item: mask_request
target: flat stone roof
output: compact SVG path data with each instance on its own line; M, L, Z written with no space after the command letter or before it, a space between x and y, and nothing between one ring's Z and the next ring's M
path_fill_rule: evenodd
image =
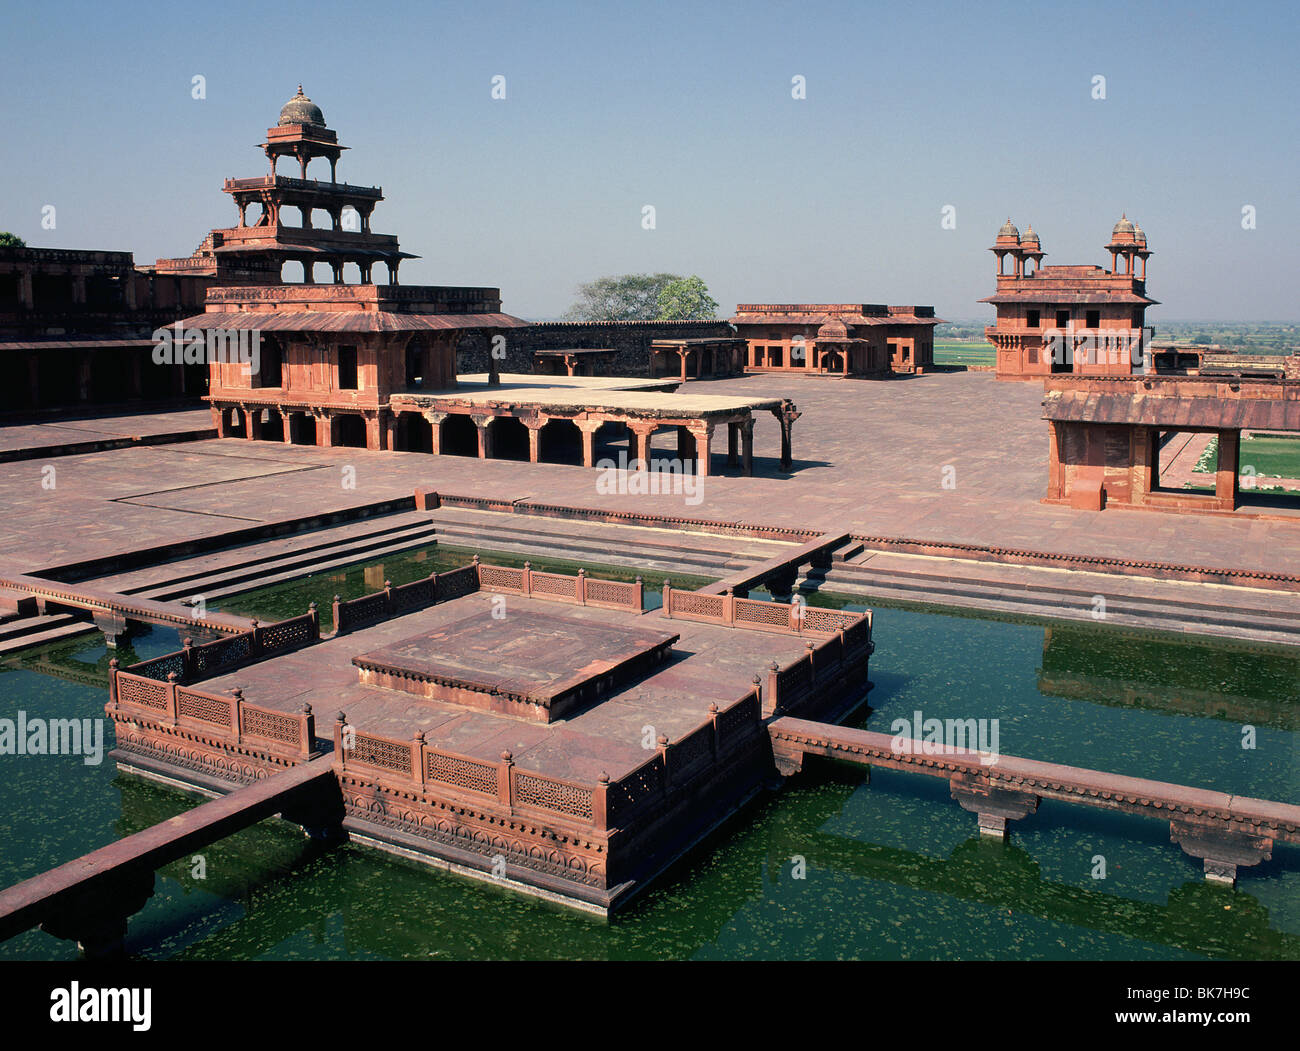
M554 377L509 374L501 376L501 384L493 386L475 376L463 378L456 389L447 391L394 393L390 400L410 402L431 408L446 406L491 407L502 406L570 411L593 410L663 418L705 418L717 415L729 416L742 412L780 409L783 399L688 393L670 393L663 391L663 381L647 381L643 384L632 381L593 377Z

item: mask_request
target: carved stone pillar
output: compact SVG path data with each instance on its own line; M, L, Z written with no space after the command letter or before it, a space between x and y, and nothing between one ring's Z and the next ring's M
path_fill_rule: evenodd
M1237 506L1239 490L1238 457L1240 430L1223 430L1218 432L1218 455L1216 477L1216 495L1221 509L1234 510Z
M363 413L366 430L366 449L378 451L385 449L385 420L381 418L381 412L377 410ZM388 416L385 411L382 416Z
M494 417L490 415L474 414L471 417L477 428L478 448L478 457L483 458L493 458L493 446L491 424Z
M780 469L787 472L792 469L792 431L793 423L803 414L796 410L793 402L786 400L780 410L773 410L781 425L781 450Z
M584 419L574 421L582 434L582 455L584 467L594 467L594 435L604 421L600 420Z
M713 424L708 424L700 428L692 428L690 432L695 451L695 470L698 476L705 477L710 474L711 462L711 440L714 428Z
M676 429L677 433L677 458L683 465L695 457L696 453L694 437L688 427L679 425Z
M544 416L533 419L523 421L528 430L529 452L529 462L534 463L540 462L540 436L541 430L548 421Z
M446 412L428 410L423 412L424 419L429 422L431 430L431 452L436 455L440 453L441 427L447 416Z
M631 451L632 461L639 461L642 467L649 467L651 458L651 441L657 425L650 423L644 423L635 422L627 424L632 436Z

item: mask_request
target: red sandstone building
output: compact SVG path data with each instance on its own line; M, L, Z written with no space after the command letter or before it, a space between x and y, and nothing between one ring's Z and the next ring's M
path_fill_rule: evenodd
M1146 307L1158 303L1145 294L1146 261L1151 254L1143 231L1125 216L1116 224L1106 248L1111 254L1112 270L1083 265L1041 266L1044 254L1039 237L1030 226L1022 236L1010 219L1002 226L991 249L997 260L997 293L980 301L997 307L997 325L986 329L986 336L997 352L995 373L999 379L1034 379L1061 372L1096 375L1130 374L1145 371L1142 358Z
M239 211L239 225L213 232L193 258L194 270L211 271L220 282L242 278L250 283L215 287L207 293L206 312L183 323L188 331L260 334L258 371L240 362L212 362L209 398L219 433L305 444L392 448L398 427L388 405L392 393L456 387L456 345L462 331L477 330L492 334L527 324L502 313L498 288L398 286L398 266L405 257L395 236L371 232L370 215L382 191L335 182L340 146L335 132L325 126L322 112L300 89L285 106L262 146L272 166L269 176L225 181ZM307 180L308 166L317 158L329 161L329 181ZM286 156L298 161L300 178L276 174L276 161ZM280 279L285 263L302 267L302 284L284 284ZM389 284L381 286L371 282L375 264L384 264ZM315 284L317 265L327 266L333 283ZM329 227L313 226L314 211L322 211L330 217ZM360 283L344 284L346 267L355 267ZM347 211L357 213L356 229L348 229ZM301 225L286 225L296 208ZM249 208L257 206L261 213L249 223ZM160 261L166 271L177 261Z
M1049 476L1046 503L1067 503L1079 509L1100 510L1111 504L1181 511L1234 511L1241 505L1240 452L1242 431L1300 432L1300 356L1287 357L1283 377L1250 379L1212 376L1048 377L1042 413L1050 428ZM1217 438L1214 492L1166 486L1162 474L1162 448L1178 432L1209 433Z
M25 412L100 404L197 399L207 391L206 366L153 367L150 356L154 343L151 332L199 309L211 280L196 274L155 275L151 269L134 265L132 253L67 249L0 247L0 412Z
M732 324L746 343L745 372L779 372L883 379L893 374L919 374L933 367L933 330L941 321L930 306L891 306L867 304L739 304Z

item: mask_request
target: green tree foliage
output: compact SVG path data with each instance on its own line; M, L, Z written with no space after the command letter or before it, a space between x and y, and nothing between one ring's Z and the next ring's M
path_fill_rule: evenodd
M714 320L719 304L710 296L706 285L700 277L693 275L685 278L679 278L668 283L660 291L657 304L657 318L669 320Z
M0 247L10 247L23 248L27 247L26 242L21 238L16 235L6 231L0 231Z
M577 291L578 299L565 315L567 321L607 321L652 320L658 316L660 297L665 286L683 279L678 275L662 273L658 274L634 274L604 277L580 286Z

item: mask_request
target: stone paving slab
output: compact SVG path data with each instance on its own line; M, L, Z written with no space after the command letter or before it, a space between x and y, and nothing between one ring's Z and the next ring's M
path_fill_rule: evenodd
M1046 489L1048 440L1038 384L999 383L986 373L953 373L882 382L844 382L772 375L687 383L685 390L734 396L792 397L804 414L794 427L795 470L783 476L773 457L756 456L753 479L723 472L702 480L700 487L653 495L607 492L603 472L570 466L340 448L326 449L230 439L66 457L58 461L58 489L44 491L37 463L0 464L0 495L11 527L0 539L0 565L17 572L165 542L168 537L210 536L251 520L274 521L401 497L422 486L447 492L593 508L779 525L1066 553L1290 573L1300 573L1300 523L1134 510L1091 512L1040 503ZM756 449L779 447L779 423L769 414L757 416ZM672 435L658 435L659 450L674 448Z
M85 443L105 439L138 437L192 432L212 426L210 409L204 408L123 415L89 416L81 418L58 416L40 422L0 426L0 452L33 448L44 448Z

